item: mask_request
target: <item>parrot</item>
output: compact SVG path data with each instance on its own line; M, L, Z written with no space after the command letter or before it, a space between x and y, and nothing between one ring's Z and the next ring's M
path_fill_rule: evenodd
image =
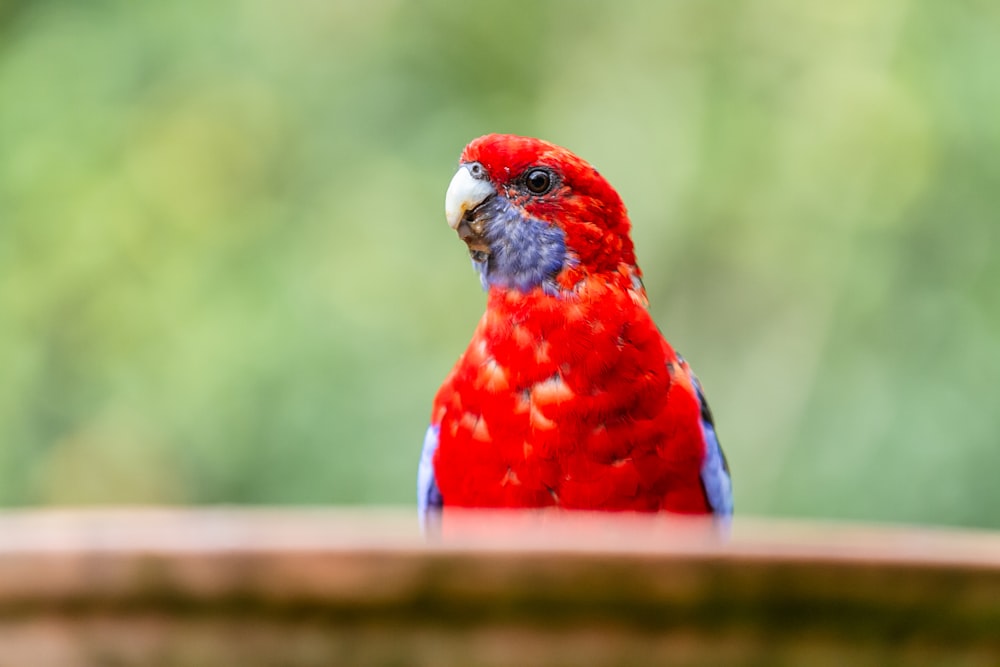
M425 528L450 508L545 509L674 513L728 518L734 510L730 472L701 383L654 324L630 234L631 223L621 197L596 168L566 149L540 139L506 134L487 134L468 143L445 195L445 221L466 245L486 296L486 307L469 344L443 382L434 399L418 465L417 492L419 520Z

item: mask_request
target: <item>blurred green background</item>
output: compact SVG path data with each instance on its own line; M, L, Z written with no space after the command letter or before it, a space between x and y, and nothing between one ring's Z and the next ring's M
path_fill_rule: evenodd
M1000 5L990 0L801 2L431 2L113 1L0 0L0 505L106 503L412 503L415 466L434 391L470 337L485 302L463 247L443 221L443 195L464 143L483 132L534 134L564 145L598 165L629 205L655 319L704 380L734 473L738 513L1000 526L1000 220Z

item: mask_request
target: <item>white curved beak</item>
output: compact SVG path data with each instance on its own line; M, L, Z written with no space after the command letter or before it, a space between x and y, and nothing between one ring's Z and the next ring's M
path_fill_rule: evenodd
M488 180L474 178L467 165L462 165L454 175L447 189L445 200L445 215L447 223L453 230L457 229L465 213L479 205L497 191Z

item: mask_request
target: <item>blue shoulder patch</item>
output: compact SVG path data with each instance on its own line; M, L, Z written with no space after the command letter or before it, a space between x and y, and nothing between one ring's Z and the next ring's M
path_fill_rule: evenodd
M717 516L728 517L733 514L733 504L732 485L728 465L716 434L712 415L700 384L697 379L693 378L701 408L700 422L705 443L706 454L701 471L701 479L709 505Z
M439 444L439 425L431 424L426 431L418 469L417 482L417 499L418 515L421 527L426 532L431 522L437 517L443 504L443 500L437 485L434 472L433 458Z

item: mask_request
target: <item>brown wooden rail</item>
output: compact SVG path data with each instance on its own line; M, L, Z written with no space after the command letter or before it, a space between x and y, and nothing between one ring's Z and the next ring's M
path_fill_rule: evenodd
M718 527L697 522L623 516L473 514L450 518L439 538L421 538L411 511L290 509L286 510L176 510L25 511L0 514L0 666L376 665L483 666L712 665L1000 665L1000 533L737 519L724 537Z

